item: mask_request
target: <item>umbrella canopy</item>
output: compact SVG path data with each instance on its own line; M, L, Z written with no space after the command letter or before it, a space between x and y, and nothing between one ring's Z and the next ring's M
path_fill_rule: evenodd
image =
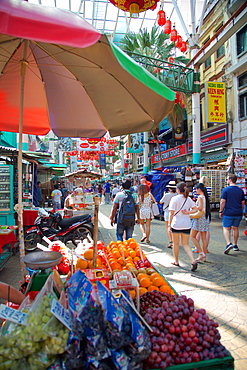
M0 6L0 130L19 132L19 107L20 83L22 75L25 68L25 81L23 115L23 133L45 135L51 128L58 137L102 137L108 129L112 136L147 131L155 128L166 115L170 112L174 105L175 93L168 88L137 64L104 36L99 37L98 32L77 15L60 9L44 7L28 3L24 1L2 0ZM78 23L74 22L74 18L81 21L85 35L74 40L75 27ZM29 39L28 43L25 58L24 54L25 40ZM46 23L41 27L43 17ZM29 27L22 27L25 21ZM35 27L37 22L37 31Z
M175 94L129 58L84 20L75 14L55 8L44 7L17 0L0 0L0 131L19 132L18 181L18 203L15 208L18 212L20 257L25 254L24 247L22 209L22 133L44 135L52 129L57 136L70 137L102 137L107 130L114 136L149 130L157 126L163 117L167 115L174 105Z

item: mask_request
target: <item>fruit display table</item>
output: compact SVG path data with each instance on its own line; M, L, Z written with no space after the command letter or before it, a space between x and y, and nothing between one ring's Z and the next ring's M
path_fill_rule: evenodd
M23 212L23 226L28 226L33 225L35 220L38 216L38 210L24 209Z
M7 319L7 330L2 332L1 370L12 368L31 368L32 370L53 369L131 370L157 370L166 369L170 370L219 369L229 370L234 369L234 359L222 344L217 322L207 316L205 309L196 309L192 299L184 295L179 295L157 268L150 263L138 243L132 238L126 241L111 242L107 247L99 240L96 245L83 241L71 250L58 240L51 244L41 260L36 251L22 259L31 268L44 269L52 266L56 268L46 274L46 280L38 295L27 288L28 293L34 300L30 308L16 314L0 307L0 317ZM17 322L9 331L8 323L16 317ZM40 273L36 273L35 280Z
M12 251L17 241L14 229L0 229L0 269L4 268L3 267L7 262L10 258L12 254Z

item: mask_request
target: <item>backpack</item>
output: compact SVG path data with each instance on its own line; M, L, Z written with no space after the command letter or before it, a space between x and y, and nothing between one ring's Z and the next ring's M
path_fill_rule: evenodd
M123 199L118 215L118 223L120 223L124 226L134 226L135 224L135 202L130 192L126 192L124 193L128 196Z

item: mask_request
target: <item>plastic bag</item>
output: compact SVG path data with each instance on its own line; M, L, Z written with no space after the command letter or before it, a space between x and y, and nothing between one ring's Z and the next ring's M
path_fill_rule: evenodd
M29 333L30 339L35 342L39 342L47 339L49 337L43 332L43 328L48 321L52 318L51 307L51 303L53 299L57 299L57 297L53 290L53 278L51 274L46 281L45 285L43 287L36 297L34 302L30 310L28 317L28 321L27 332Z
M55 317L53 316L44 327L43 331L48 337L45 341L45 349L47 354L61 354L65 352L69 334L69 330Z
M90 336L97 333L101 333L102 329L102 310L100 306L93 297L94 290L92 284L82 272L79 270L74 274L73 274L68 283L68 297L69 309L71 314L72 326L72 331L81 339L86 336Z
M97 285L98 297L104 311L104 324L106 339L109 347L113 349L119 349L124 346L129 344L132 340L130 334L131 336L131 324L129 316L126 310L122 307L119 304L112 294L101 282L97 281Z

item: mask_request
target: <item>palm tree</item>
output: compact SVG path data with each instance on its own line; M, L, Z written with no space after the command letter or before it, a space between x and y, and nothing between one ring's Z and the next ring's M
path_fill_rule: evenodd
M158 77L157 71L160 64L164 65L164 61L167 61L171 55L174 59L174 63L186 65L189 61L189 59L182 56L175 57L172 52L175 47L175 43L169 41L169 35L164 33L159 27L153 26L150 33L148 32L146 28L140 30L138 33L132 32L127 33L120 41L120 48L124 51L137 62L141 63L148 71ZM183 110L179 104L175 104L173 111L167 116L173 128L178 127L183 120L184 113ZM156 143L162 166L163 164L158 137L159 128L155 128L151 133ZM182 100L186 103L186 95L182 93ZM151 60L144 57L155 58Z
M126 33L124 37L120 41L120 48L126 52L131 57L136 60L137 56L135 54L162 60L163 61L167 61L168 57L172 56L172 50L175 46L174 42L169 42L169 35L164 33L159 27L153 26L149 34L147 28L141 29L138 33L132 32ZM190 60L182 56L176 57L174 57L174 62L178 64L187 64Z

